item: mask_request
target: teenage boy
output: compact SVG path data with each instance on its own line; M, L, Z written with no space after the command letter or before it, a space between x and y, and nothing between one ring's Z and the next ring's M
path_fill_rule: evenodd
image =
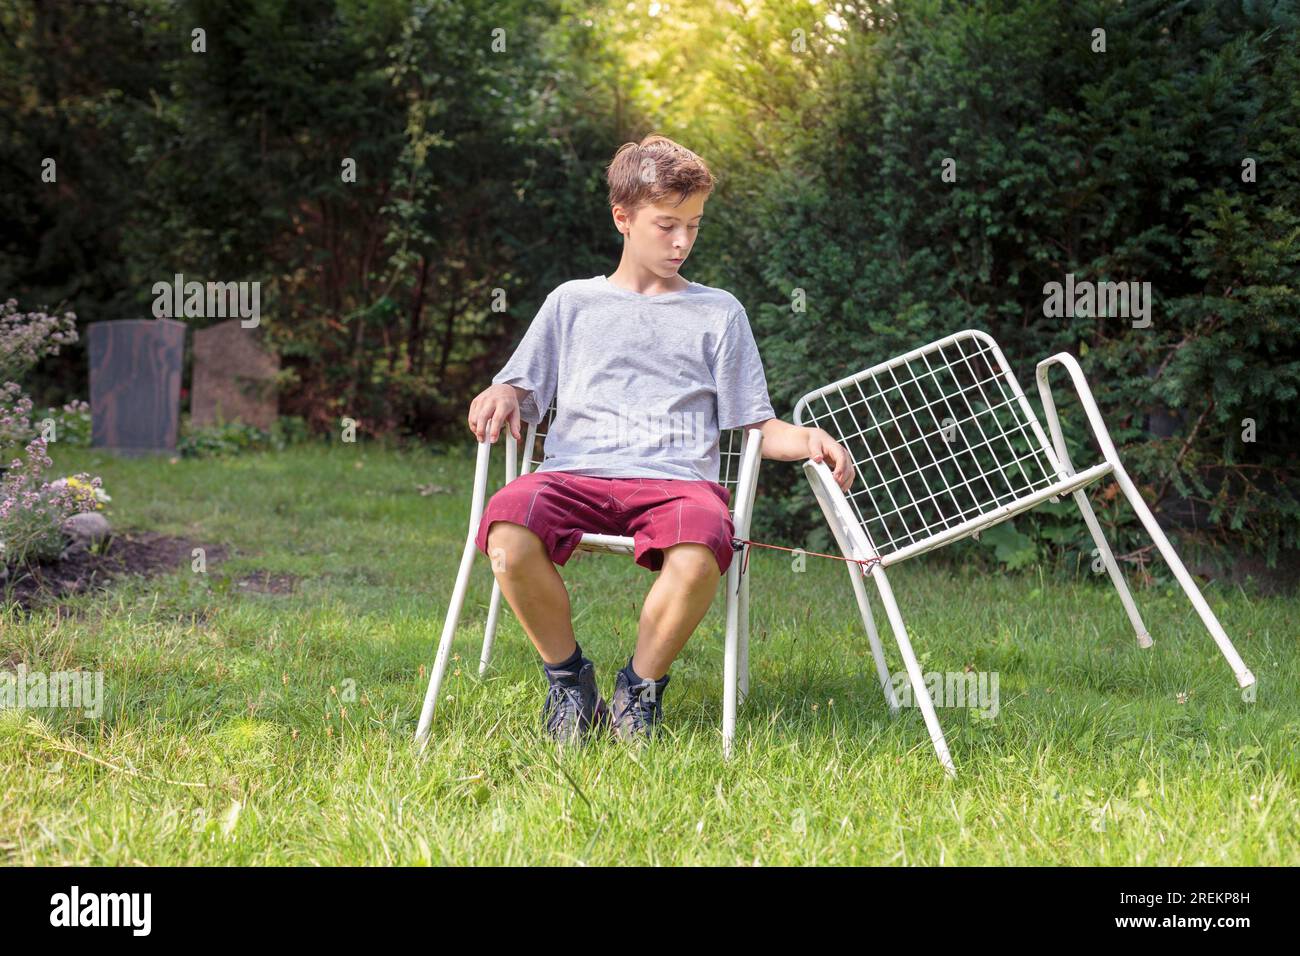
M613 274L566 282L551 292L508 363L470 406L467 421L477 440L495 442L503 424L520 440L522 420L537 425L554 398L557 411L545 437L545 461L499 490L486 505L475 543L491 560L502 591L540 655L550 687L542 710L546 730L560 742L578 742L609 724L621 740L650 737L659 723L669 667L710 606L733 557L729 491L718 483L720 431L740 426L762 430L762 457L781 461L828 460L839 485L847 490L853 479L852 459L826 431L784 423L774 416L761 359L743 307L731 293L684 279L680 271L697 237L714 178L698 155L661 135L621 146L606 171L612 217L624 239L621 261ZM658 574L641 612L635 652L617 675L609 707L599 693L593 663L584 657L573 631L568 592L558 572L586 532L634 537L634 562Z

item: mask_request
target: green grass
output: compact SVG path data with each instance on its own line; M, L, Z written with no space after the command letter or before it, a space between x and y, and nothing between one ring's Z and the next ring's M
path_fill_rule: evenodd
M890 572L924 670L999 672L1000 712L990 721L950 707L938 711L961 775L954 782L940 771L918 710L889 719L842 563L810 557L806 573L794 573L784 551L752 554L752 696L740 713L735 759L720 760L723 592L675 666L665 701L668 734L640 755L608 742L557 758L538 730L544 681L529 643L504 604L492 675L480 682L475 669L492 577L484 560L477 565L428 754L419 760L410 742L465 534L472 461L341 445L215 461L118 460L81 448L54 451L58 471L102 473L117 527L158 530L232 548L232 557L202 575L187 570L71 602L77 613L1 619L0 658L33 670L102 669L107 703L98 721L72 710L0 711L0 860L25 864L1138 864L1297 864L1298 601L1210 587L1206 594L1260 684L1257 701L1243 702L1227 665L1181 592L1158 589L1135 594L1157 644L1139 651L1114 593L1104 582L960 573L927 556ZM625 559L587 556L565 567L581 640L608 695L615 670L632 650L638 611L653 576ZM255 569L303 576L293 595L242 593L232 582ZM415 485L432 482L457 491L421 498Z

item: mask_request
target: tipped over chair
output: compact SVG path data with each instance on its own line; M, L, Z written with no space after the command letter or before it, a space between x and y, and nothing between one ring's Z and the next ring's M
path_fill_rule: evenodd
M467 536L415 737L422 752L426 744L473 566L478 555L475 539L485 507L492 442L479 441ZM725 575L727 592L723 692L723 731L724 753L729 753L734 731L738 703L748 691L748 574L737 554ZM720 437L720 484L729 489L735 537L748 537L761 455L762 433L757 429L735 429L724 430ZM529 423L524 440L522 474L527 474L543 461L545 435L557 411L553 402L542 419L543 428ZM634 537L585 533L575 550L631 557L634 553ZM500 587L494 578L478 672L482 677L489 664L502 598ZM519 470L518 442L505 426L500 433L505 436L505 481L514 481Z
M899 708L863 584L864 571L871 573L940 763L951 776L956 771L885 571L890 566L979 532L1063 494L1073 495L1142 648L1153 644L1086 496L1084 486L1112 474L1234 672L1242 689L1255 681L1122 465L1076 358L1064 352L1049 357L1037 365L1037 385L1051 436L1050 442L994 339L983 332L966 329L803 395L793 412L795 424L823 428L850 452L856 474L848 495L841 490L824 463L805 461L805 474L844 557L891 714ZM1070 460L1048 382L1050 366L1059 364L1068 372L1101 453L1101 460L1078 471Z

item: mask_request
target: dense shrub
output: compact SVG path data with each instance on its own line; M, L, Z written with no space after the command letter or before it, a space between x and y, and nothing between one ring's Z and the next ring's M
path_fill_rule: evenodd
M886 19L856 25L829 81L792 114L802 123L817 110L818 135L791 135L799 150L783 173L759 183L749 228L736 237L750 251L748 287L736 292L750 304L778 411L787 411L806 390L962 328L984 329L998 339L1035 405L1034 363L1062 349L1079 356L1128 469L1165 521L1270 558L1300 545L1296 439L1300 438L1300 211L1300 37L1292 4L991 2L960 4L921 1L893 4ZM1044 285L1068 273L1081 279L1150 281L1155 302L1150 327L1136 329L1127 318L1051 318L1044 314ZM1093 548L1076 510L1069 504L1017 522L1029 545L998 539L1004 556L1031 546L1075 556ZM793 536L819 523L800 475L773 472L768 531ZM1111 484L1093 485L1093 499L1118 551L1136 561L1151 558L1148 540ZM1076 462L1097 461L1075 401L1062 407ZM1092 51L1094 28L1106 29L1106 53ZM790 308L796 288L806 294L807 313ZM955 160L956 182L941 179L945 159ZM1254 182L1243 171L1247 158L1255 161Z
M248 451L278 451L308 439L307 427L300 417L282 416L275 421L269 430L237 422L231 422L195 428L187 417L182 423L181 432L176 449L182 458L198 458L228 456Z

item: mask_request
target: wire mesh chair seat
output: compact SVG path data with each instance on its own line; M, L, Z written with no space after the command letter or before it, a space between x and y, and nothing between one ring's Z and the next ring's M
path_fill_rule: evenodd
M1096 480L1112 474L1244 688L1255 681L1122 466L1076 358L1064 352L1038 363L1037 384L1051 438L1050 442L996 342L986 333L966 329L812 391L798 400L793 417L796 424L823 428L850 452L857 477L847 494L838 487L825 463L806 461L803 468L847 565L891 714L899 708L863 584L863 562L877 585L912 688L941 764L950 775L955 769L884 569L995 525L1051 499L1073 495L1142 647L1153 644L1083 489ZM1054 364L1068 370L1103 460L1078 471L1070 461L1047 375Z
M421 751L427 746L432 720L478 548L475 541L486 504L492 442L479 441L467 536L415 737ZM724 649L723 731L724 754L730 754L738 706L748 691L749 575L742 561L732 560L727 572L726 634ZM762 435L758 429L733 428L721 432L719 440L719 483L729 490L735 536L748 537L761 455ZM505 437L505 483L534 470L545 460L545 439L557 410L553 401L538 424L529 424L524 437L521 464L519 443L505 426L500 433ZM574 551L634 556L635 537L584 532ZM501 586L494 577L478 671L480 677L487 674L502 601Z

